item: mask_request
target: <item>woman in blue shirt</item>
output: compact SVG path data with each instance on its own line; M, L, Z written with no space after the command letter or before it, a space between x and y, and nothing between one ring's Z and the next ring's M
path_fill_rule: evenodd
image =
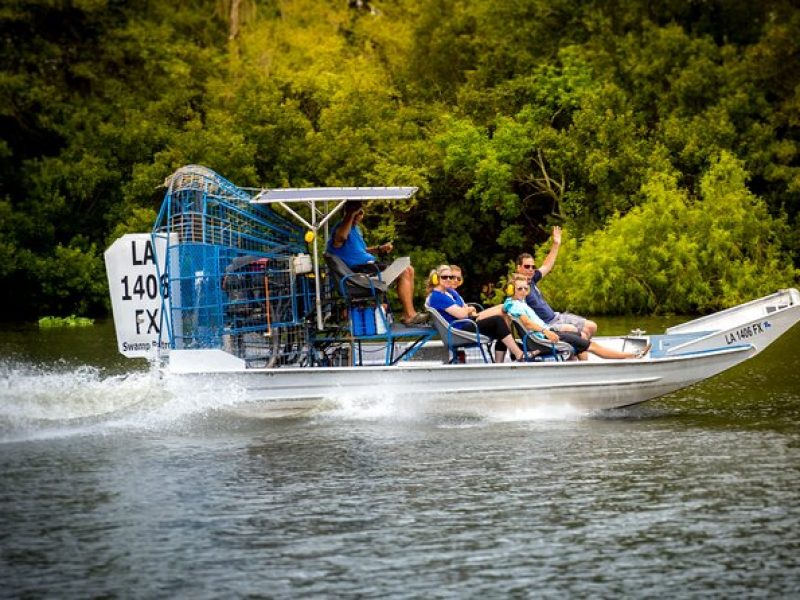
M508 325L503 317L497 314L481 315L475 307L466 305L459 295L457 300L450 292L454 281L449 265L441 265L433 270L428 279L430 291L426 304L441 314L448 323L452 324L456 321L463 319L477 319L469 321L455 323L454 327L467 331L478 331L483 335L495 340L495 362L503 362L507 348L515 359L522 360L523 352L512 336Z

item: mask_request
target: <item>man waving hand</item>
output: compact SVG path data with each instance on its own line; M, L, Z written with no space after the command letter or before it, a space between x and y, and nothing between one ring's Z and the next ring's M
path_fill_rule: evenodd
M590 339L597 331L597 324L592 321L581 316L566 312L555 312L545 299L537 285L553 268L558 254L561 242L561 228L554 225L552 233L552 246L542 265L537 269L534 257L528 253L520 254L517 259L517 273L526 277L530 286L530 291L526 298L526 302L549 328L568 332L573 331L578 333L586 339Z

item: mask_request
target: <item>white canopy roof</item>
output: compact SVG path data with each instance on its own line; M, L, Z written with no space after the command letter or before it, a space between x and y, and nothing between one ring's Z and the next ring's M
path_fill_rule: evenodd
M397 200L408 199L416 193L418 187L322 187L318 188L278 188L261 190L250 202L254 203L286 203L320 201L375 200Z

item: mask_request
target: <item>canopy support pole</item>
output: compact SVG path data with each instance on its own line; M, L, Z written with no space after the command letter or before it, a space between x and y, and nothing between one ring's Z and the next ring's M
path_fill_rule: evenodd
M417 192L417 187L384 187L382 188L307 188L263 189L250 202L257 204L278 204L313 233L312 254L312 261L314 277L317 330L324 330L321 301L318 233L343 206L349 200L407 200ZM316 201L327 201L337 201L336 206L317 223ZM289 206L288 202L304 203L310 208L311 218L310 222L304 218Z

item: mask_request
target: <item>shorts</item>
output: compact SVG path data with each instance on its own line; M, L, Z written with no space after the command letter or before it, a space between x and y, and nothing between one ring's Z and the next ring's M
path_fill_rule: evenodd
M591 342L577 334L568 332L556 332L561 341L569 343L575 349L576 355L585 352L589 349Z
M359 273L364 273L370 275L376 275L386 269L388 265L385 263L378 261L357 265L350 267L352 272Z
M583 317L567 312L556 313L555 316L547 325L558 332L560 325L573 325L577 330L578 335L584 330L586 319Z

